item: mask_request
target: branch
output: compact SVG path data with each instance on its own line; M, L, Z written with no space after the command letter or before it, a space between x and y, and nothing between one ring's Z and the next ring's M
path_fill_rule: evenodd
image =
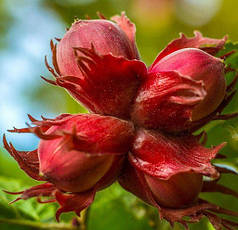
M20 219L14 219L0 218L0 223L6 223L11 224L24 226L33 227L40 229L46 229L63 230L77 230L79 229L71 224L61 223L44 223L32 221Z

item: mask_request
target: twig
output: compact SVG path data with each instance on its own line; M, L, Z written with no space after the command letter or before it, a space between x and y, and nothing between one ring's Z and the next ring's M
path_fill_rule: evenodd
M34 227L40 229L46 229L63 230L77 230L78 228L72 225L73 224L59 223L45 223L32 221L20 219L16 219L0 218L0 223L5 223L17 225L23 226Z

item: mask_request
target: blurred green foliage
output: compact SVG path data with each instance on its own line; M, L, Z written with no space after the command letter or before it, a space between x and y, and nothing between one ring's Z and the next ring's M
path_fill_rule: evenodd
M149 13L140 9L137 0L39 0L40 4L43 9L57 15L65 27L69 27L73 21L74 17L83 18L88 15L94 19L96 11L100 11L108 17L126 10L128 16L137 24L137 43L143 59L149 66L157 54L168 42L178 36L178 32L183 32L191 36L194 29L200 29L206 36L215 37L221 37L225 34L229 34L231 40L238 41L238 19L237 15L238 1L230 0L224 0L220 9L216 15L206 24L198 28L189 25L179 20L176 16L173 1L170 1L168 8L164 9L164 12ZM146 205L127 192L121 189L117 183L98 193L95 201L91 207L89 212L88 225L88 230L166 230L172 229L166 221L160 221L155 209ZM38 229L35 227L24 225L11 225L1 222L2 217L14 220L22 219L37 223L55 223L54 215L56 208L56 204L39 204L33 199L25 201L20 201L11 205L7 204L13 199L13 196L0 191L0 230L14 229L19 230ZM204 128L208 134L207 146L216 145L225 141L229 144L221 151L229 158L217 161L214 163L228 165L238 172L238 119L234 119L229 121L219 121L213 122ZM35 89L28 89L25 96L30 98L38 103L43 103L46 109L53 112L58 113L63 110L70 113L87 112L81 107L74 100L61 89L44 84ZM27 177L18 167L16 163L5 154L5 150L0 149L0 190L5 189L9 191L19 191L31 186L36 183ZM9 29L13 24L12 16L7 7L6 0L0 0L0 31L1 35L0 44L0 49L7 49L7 39L3 39ZM228 195L212 194L202 194L202 198L205 198L215 203L227 208L238 211L238 201ZM222 177L221 184L225 184L238 192L238 184L236 176L226 175ZM204 219L200 222L191 226L191 230L208 230L214 228ZM236 95L234 99L224 112L238 112L238 96ZM233 68L238 68L238 58L237 54L228 58L225 62ZM224 52L234 49L238 50L238 44L228 43ZM64 214L62 219L63 223L68 223L73 214ZM174 228L176 230L182 229L180 225L176 224ZM229 74L227 76L229 82L233 76ZM21 4L27 4L23 0ZM35 73L36 76L41 73ZM14 22L16 26L18 22Z
M0 49L6 46L7 44L7 40L3 38L5 37L3 36L9 29L9 24L11 24L13 23L13 19L5 4L4 0L0 0L0 19L1 17L0 24L0 35L3 35L1 36L0 37Z

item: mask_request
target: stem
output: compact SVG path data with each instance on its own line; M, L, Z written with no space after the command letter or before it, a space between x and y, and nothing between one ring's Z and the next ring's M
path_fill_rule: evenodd
M86 228L86 230L87 230L88 226L89 217L90 209L90 205L85 211L84 221Z
M84 210L81 212L81 215L78 219L80 225L78 226L80 226L79 229L82 230L87 230L88 221L89 217L89 214L90 208L88 208Z
M0 218L0 223L5 223L19 225L23 226L34 227L40 229L46 229L63 230L77 230L78 228L71 225L73 224L57 223L45 223L32 221L19 219L14 219Z

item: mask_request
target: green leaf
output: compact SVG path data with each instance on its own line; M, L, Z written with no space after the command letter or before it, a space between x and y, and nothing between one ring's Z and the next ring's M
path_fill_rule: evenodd
M227 58L226 57L225 63L226 65L230 65L233 68L237 70L238 68L238 43L227 42L224 49L220 52L219 53L218 55L221 56L233 51L234 51L234 54L233 54Z
M90 210L89 215L88 230L103 230L107 229L114 230L132 230L130 229L144 230L142 229L151 230L155 228L151 227L154 225L153 220L150 219L148 213L152 210L152 214L156 211L139 201L132 195L122 189L117 183L108 188L103 191L99 192Z
M213 161L217 166L221 166L222 167L227 168L237 173L238 173L238 157L231 157L233 158L220 159L216 159Z
M26 230L31 229L52 229L73 230L77 228L71 225L71 221L68 223L64 223L64 221L58 224L55 220L55 214L57 205L53 203L47 204L43 204L37 203L36 199L33 198L28 200L21 200L17 202L10 205L9 202L15 199L18 195L14 196L6 193L1 190L5 190L14 192L23 190L30 187L26 184L24 184L18 179L13 179L6 177L0 176L0 230L17 229L22 229ZM66 216L62 220L67 219L68 215L64 215ZM71 215L70 221L72 218L72 213Z
M238 212L238 199L237 199L230 195L227 195L219 193L212 192L208 192L206 193L202 193L200 197L203 199L207 200L224 208ZM237 179L237 175L228 174L224 174L219 181L219 184L221 184L236 191L238 191ZM237 217L234 217L222 215L224 218L238 222L237 219Z
M19 195L14 196L6 193L1 190L5 190L14 192L21 191L25 189L31 187L27 185L23 185L20 180L7 178L3 177L0 177L0 209L5 210L0 212L0 217L7 217L24 218L32 220L38 220L51 219L54 217L56 206L52 204L41 204L37 203L35 199L23 200L21 200L17 202L10 205L8 203L15 199L15 198L19 196Z

